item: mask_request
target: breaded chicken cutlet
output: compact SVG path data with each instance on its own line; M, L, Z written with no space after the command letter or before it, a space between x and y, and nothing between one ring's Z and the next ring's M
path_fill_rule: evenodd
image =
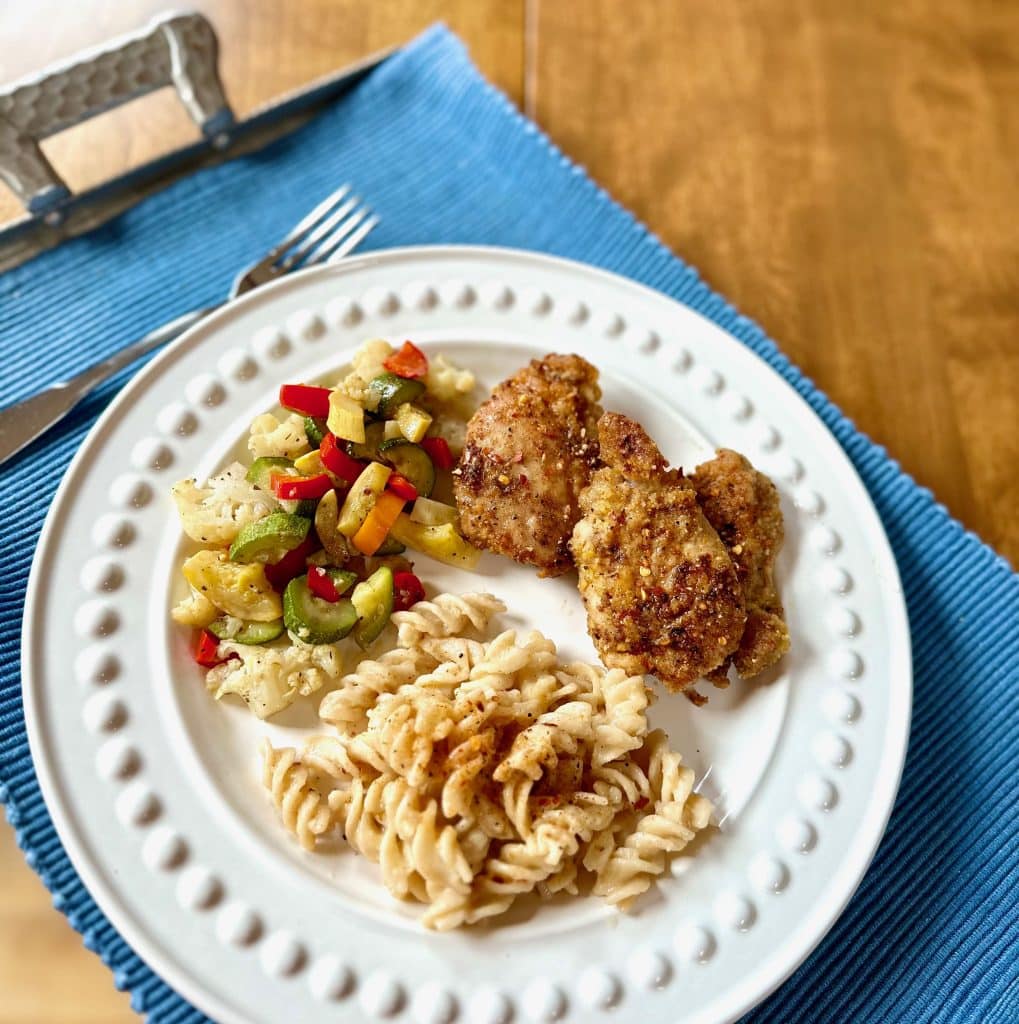
M597 369L579 356L551 354L530 364L497 386L488 400L481 405L467 424L464 451L454 475L454 490L464 536L477 546L538 568L541 576L560 576L572 567L568 543L580 513L579 495L589 482L598 460L596 425L601 412Z
M680 470L670 469L657 447L639 424L621 414L607 413L598 421L601 467L579 499L583 514L573 531L571 548L579 573L579 588L587 610L589 632L604 664L633 673L653 673L672 691L685 691L699 678L715 670L737 649L746 621L743 591L730 555L699 507L695 490ZM704 701L690 690L691 700Z
M730 660L741 677L752 677L777 662L788 650L790 641L782 603L774 579L774 565L784 539L784 526L777 488L768 477L755 469L743 455L729 449L720 449L714 458L698 467L690 478L705 516L729 551L744 595L748 619L739 643ZM712 676L712 681L723 684L728 660Z

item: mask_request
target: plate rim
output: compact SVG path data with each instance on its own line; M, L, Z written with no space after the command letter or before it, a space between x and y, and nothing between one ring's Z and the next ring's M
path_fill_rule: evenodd
M853 878L835 901L826 901L819 928L814 914L807 925L790 930L784 947L791 949L781 967L768 972L769 981L754 985L764 968L751 968L733 988L755 990L726 1013L725 1020L735 1020L770 996L806 961L832 929L866 876L886 831L901 784L911 731L913 684L912 640L901 577L888 536L871 496L851 459L813 407L774 366L725 328L683 302L629 277L580 261L519 248L471 245L403 246L363 253L334 264L296 272L225 304L175 339L132 379L101 414L74 455L55 494L38 539L28 580L21 632L21 687L29 747L43 799L66 854L98 908L152 971L194 1006L219 1019L238 1019L236 1008L222 1004L219 997L171 960L165 961L160 943L149 939L119 898L115 886L107 884L100 866L92 864L85 839L75 829L74 808L61 797L56 768L40 755L46 749L33 677L41 673L33 626L42 597L43 577L40 566L54 540L53 535L73 479L122 407L147 388L167 364L203 342L238 315L323 277L339 279L362 268L425 258L470 260L475 257L557 267L573 274L600 277L639 295L641 302L665 303L699 317L775 377L787 396L795 399L837 444L856 489L873 516L884 548L882 560L891 571L887 581L896 598L897 620L889 631L903 644L906 673L896 679L896 698L904 706L897 732L891 735L892 719L886 722L880 760L892 759L879 806L873 797L860 824L870 824L866 849L844 872ZM811 933L802 939L798 931Z

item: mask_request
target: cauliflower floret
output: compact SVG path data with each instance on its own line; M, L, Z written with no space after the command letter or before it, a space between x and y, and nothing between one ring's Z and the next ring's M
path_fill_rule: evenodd
M202 628L207 626L219 616L219 611L205 595L192 588L190 596L181 600L171 611L171 618L178 624Z
M193 478L181 481L174 485L171 492L176 503L184 532L197 542L229 545L244 526L278 510L279 505L274 496L257 488L245 479L245 468L238 463L233 463L220 475L210 478L204 487L199 487Z
M283 457L293 460L312 449L304 427L303 417L292 413L283 421L278 420L274 415L267 413L257 417L251 424L247 446L255 457Z
M294 645L273 647L239 644L224 642L217 648L221 657L237 654L240 660L232 659L210 670L206 677L207 685L217 700L231 693L240 696L257 717L265 719L289 706L298 695L305 696L339 679L343 671L342 658L338 648L332 645Z
M282 616L282 605L280 597L265 577L264 566L259 563L242 564L230 561L224 551L202 550L184 561L182 570L186 580L210 602L227 614L243 619L262 622L276 620Z
M472 372L458 367L441 354L429 358L428 370L425 379L425 383L428 394L439 402L451 402L473 391L476 384L476 378Z
M351 398L364 408L370 408L373 412L378 398L367 392L367 384L373 378L386 372L382 362L394 352L393 347L383 339L371 339L364 342L353 356L351 363L352 369L338 382L337 389Z

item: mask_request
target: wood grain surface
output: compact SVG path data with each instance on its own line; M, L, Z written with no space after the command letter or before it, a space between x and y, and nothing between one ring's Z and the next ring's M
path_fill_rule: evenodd
M1019 185L1019 5L990 2L787 0L641 0L291 0L194 0L219 29L224 78L235 109L242 112L362 55L407 38L441 18L464 37L482 70L533 116L561 147L747 314L757 320L861 428L882 444L964 524L1019 563ZM0 1024L115 1024L136 1019L106 970L58 915L5 830L0 841ZM44 0L5 5L0 13L0 80L9 80L140 24L166 6L157 0ZM45 150L74 187L87 186L187 140L194 130L169 93L161 93L49 141ZM0 221L14 214L17 205L0 195Z

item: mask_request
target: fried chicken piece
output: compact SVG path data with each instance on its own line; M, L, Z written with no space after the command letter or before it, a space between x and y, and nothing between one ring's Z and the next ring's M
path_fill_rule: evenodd
M731 557L698 506L695 492L680 470L670 470L659 450L640 425L620 414L606 413L597 424L603 463L580 498L583 516L574 529L571 546L579 574L579 587L587 609L589 632L604 664L634 673L654 673L672 691L686 690L694 681L718 667L734 651L745 628L744 598ZM688 690L693 701L703 704L703 698Z
M578 498L597 464L598 450L596 427L601 411L597 369L579 356L551 354L530 364L497 386L468 422L464 451L454 475L454 490L464 536L477 546L539 568L541 576L559 576L572 567L568 543L580 512Z
M782 603L774 579L774 565L784 539L784 527L777 489L768 477L754 468L744 456L732 450L720 449L715 458L699 466L690 478L705 516L715 529L731 556L743 591L747 612L747 622L738 646L730 660L741 677L751 677L777 662L789 648L790 640ZM729 662L719 667L712 681L722 681Z

